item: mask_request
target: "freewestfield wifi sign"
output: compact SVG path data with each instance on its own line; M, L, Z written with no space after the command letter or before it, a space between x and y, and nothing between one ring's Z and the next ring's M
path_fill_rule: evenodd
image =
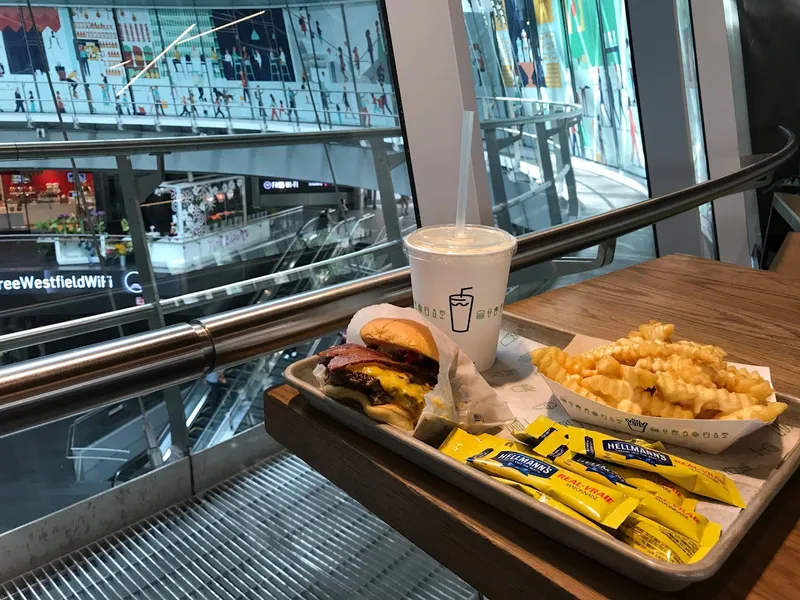
M108 275L81 274L65 275L49 275L45 274L40 276L34 275L19 275L13 278L0 279L0 292L5 293L46 291L50 292L114 289L114 282L112 276Z

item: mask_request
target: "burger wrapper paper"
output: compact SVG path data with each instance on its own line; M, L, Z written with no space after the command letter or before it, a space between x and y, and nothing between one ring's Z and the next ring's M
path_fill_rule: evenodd
M514 416L507 404L481 376L470 358L444 333L425 319L416 310L385 304L366 307L355 314L347 329L347 343L364 344L358 332L366 323L377 318L392 318L412 320L425 325L431 332L440 354L438 383L425 398L426 404L413 434L415 438L434 443L444 438L455 425L473 434L497 431L512 421Z

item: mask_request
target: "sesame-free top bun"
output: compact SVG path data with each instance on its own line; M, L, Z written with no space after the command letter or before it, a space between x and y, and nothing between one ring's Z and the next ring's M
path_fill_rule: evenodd
M388 346L395 348L412 350L435 361L439 362L439 352L435 342L429 330L425 325L411 320L403 319L379 318L366 323L360 331L360 336L367 345L373 344Z

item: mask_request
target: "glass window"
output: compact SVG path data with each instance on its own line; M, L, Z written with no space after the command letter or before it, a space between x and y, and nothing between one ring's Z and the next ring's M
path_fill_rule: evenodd
M626 8L623 0L466 0L462 1L485 148L496 225L516 234L539 230L568 221L591 216L646 199L648 195L644 157L627 30ZM620 240L616 258L611 268L656 257L652 231L648 229Z
M260 302L272 301L405 266L400 238L418 225L398 110L390 46L378 1L247 9L67 6L0 7L5 23L0 44L0 121L21 140L104 140L271 133L328 135L324 140L274 146L267 137L186 151L163 142L125 156L77 156L0 164L0 256L11 290L1 286L0 350L7 365ZM141 398L120 403L0 440L12 456L33 437L51 440L43 451L20 461L19 468L1 479L8 493L0 513L0 525L10 528L133 478L183 455L215 444L264 419L257 399L265 387L279 380L286 362L337 342L338 334L332 335ZM18 498L53 496L19 510ZM184 430L189 444L180 447Z

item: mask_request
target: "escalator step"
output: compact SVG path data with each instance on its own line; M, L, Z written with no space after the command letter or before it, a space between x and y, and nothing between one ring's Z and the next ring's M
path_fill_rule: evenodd
M207 491L36 570L0 586L0 598L28 599L49 598L135 598L306 599L472 599L475 591L293 455L283 452Z

